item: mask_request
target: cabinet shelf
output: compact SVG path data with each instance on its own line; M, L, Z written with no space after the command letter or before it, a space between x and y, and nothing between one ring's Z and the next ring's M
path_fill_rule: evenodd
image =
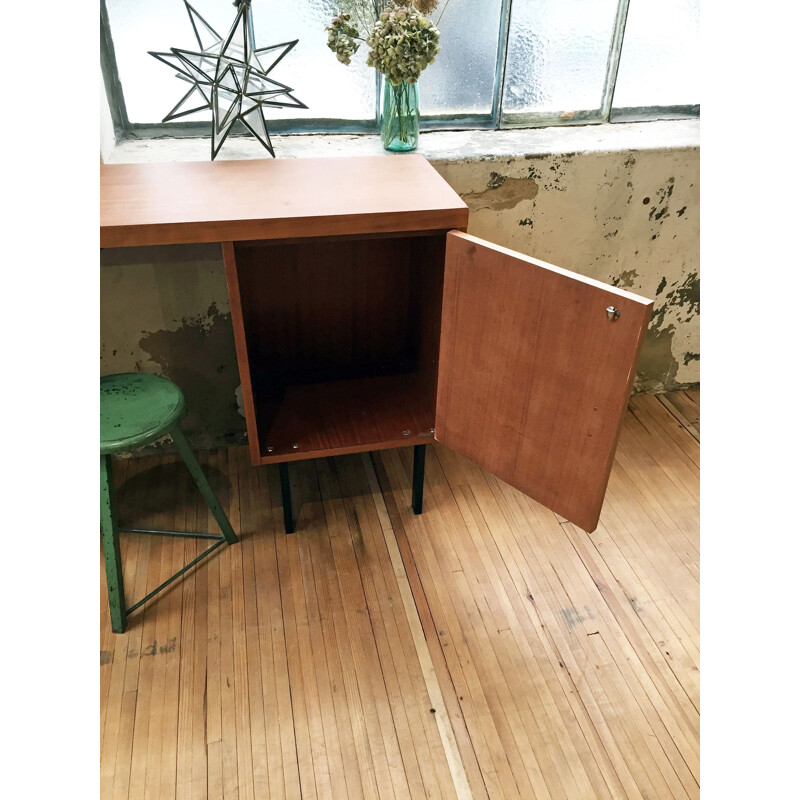
M435 413L435 385L429 377L416 372L401 375L337 381L287 387L278 399L270 400L256 398L260 460L262 464L432 442Z

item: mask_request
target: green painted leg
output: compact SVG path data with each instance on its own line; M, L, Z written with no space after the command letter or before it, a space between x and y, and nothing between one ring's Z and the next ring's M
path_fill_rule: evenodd
M238 540L222 507L210 486L202 470L179 427L175 426L170 432L172 438L206 502L214 515L225 539L230 544L238 543Z
M127 619L118 531L114 510L114 490L110 455L100 456L101 529L106 572L109 604L112 628L114 633L121 633L125 630Z

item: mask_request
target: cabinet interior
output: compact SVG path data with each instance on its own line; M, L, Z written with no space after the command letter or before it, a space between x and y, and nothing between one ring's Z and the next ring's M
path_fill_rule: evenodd
M446 231L359 237L331 237L234 243L234 251L261 463L366 449L372 443L376 449L430 441L434 425Z

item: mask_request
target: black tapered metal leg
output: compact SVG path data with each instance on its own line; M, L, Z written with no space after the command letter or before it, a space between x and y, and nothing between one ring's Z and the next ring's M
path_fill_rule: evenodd
M283 510L285 533L290 534L294 532L294 524L291 499L291 493L288 470L288 465L285 461L278 464L279 470Z
M426 445L414 445L413 471L412 484L412 509L414 514L418 515L422 513L424 476L425 467Z

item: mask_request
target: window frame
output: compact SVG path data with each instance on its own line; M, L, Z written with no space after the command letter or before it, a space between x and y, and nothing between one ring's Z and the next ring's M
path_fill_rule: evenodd
M606 69L606 74L599 113L577 113L569 118L549 114L529 113L503 113L502 102L513 0L501 0L500 22L491 113L481 115L421 116L420 127L423 131L448 130L491 130L584 125L673 119L696 118L700 116L700 105L653 106L613 109L613 100L619 69L630 0L618 0ZM100 45L101 69L116 140L167 138L196 138L208 136L208 121L175 121L163 123L132 123L128 118L122 85L119 76L106 1L100 0ZM370 119L349 121L329 118L305 118L301 120L272 119L269 124L270 132L281 134L304 133L327 134L377 134L380 130L380 103L383 77L375 71L375 115ZM237 121L230 135L249 135L245 127Z

